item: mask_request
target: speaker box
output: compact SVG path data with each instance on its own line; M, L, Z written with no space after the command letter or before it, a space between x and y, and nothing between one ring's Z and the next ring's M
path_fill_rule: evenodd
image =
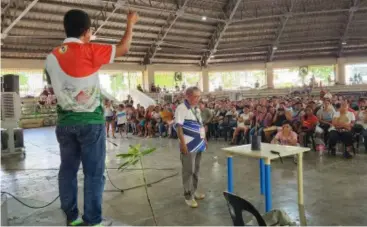
M15 128L14 131L14 140L15 148L20 148L24 147L24 143L23 130L22 128Z
M19 96L19 77L18 75L8 74L3 76L3 91L6 92L16 92Z
M14 128L14 144L15 148L20 148L24 147L24 142L23 129L21 128ZM8 149L8 143L9 135L7 130L5 129L1 129L1 149L4 150Z
M1 129L1 150L5 150L8 149L8 141L9 137L6 129Z

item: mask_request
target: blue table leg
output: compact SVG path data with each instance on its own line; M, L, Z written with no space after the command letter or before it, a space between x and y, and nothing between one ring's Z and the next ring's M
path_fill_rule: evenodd
M272 210L272 194L271 177L271 169L270 160L266 160L265 165L265 211L268 212Z
M261 195L264 195L265 191L265 171L264 160L262 159L259 160L260 170L260 191Z
M228 192L233 193L233 161L232 156L228 156L227 159L227 171L228 185L228 189L227 187Z

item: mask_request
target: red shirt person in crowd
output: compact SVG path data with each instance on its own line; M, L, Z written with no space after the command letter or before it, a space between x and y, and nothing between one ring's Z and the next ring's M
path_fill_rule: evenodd
M311 106L307 106L305 109L305 114L301 119L301 130L299 139L301 145L306 147L310 137L314 132L315 129L318 122L318 118L313 114L313 111Z

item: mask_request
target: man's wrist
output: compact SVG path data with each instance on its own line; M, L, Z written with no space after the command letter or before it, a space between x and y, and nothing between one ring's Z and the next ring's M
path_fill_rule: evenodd
M126 30L132 30L134 25L134 23L130 21L128 21L127 24Z

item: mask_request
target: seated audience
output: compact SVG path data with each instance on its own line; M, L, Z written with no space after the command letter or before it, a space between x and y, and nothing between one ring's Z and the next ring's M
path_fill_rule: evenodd
M359 111L358 109L356 123L353 128L354 133L358 133L363 137L365 152L367 152L367 99L361 98L358 103ZM358 137L357 140L359 139Z
M157 90L156 87L154 83L152 83L150 87L150 92L154 93L158 91Z
M316 126L318 123L318 119L313 113L312 107L311 106L307 106L305 109L305 116L304 114L301 118L301 128L299 134L300 134L299 139L301 145L305 147L307 147L309 139L312 137L315 131Z
M330 99L326 98L325 98L321 107L318 111L316 115L317 115L319 122L319 126L323 131L323 135L324 143L327 143L328 139L329 130L332 125L332 120L335 113L335 109L334 108L331 104Z
M339 111L336 112L333 117L332 124L329 135L329 146L331 150L331 152L334 156L336 153L336 147L335 147L338 142L342 142L346 146L346 150L344 152L344 157L349 158L353 156L349 153L353 151L352 150L353 142L352 127L355 121L355 116L352 112L348 111L349 106L348 105L347 101L342 101Z
M298 137L296 132L294 132L289 121L283 121L281 125L281 129L280 129L272 140L271 143L274 144L279 144L283 145L296 146L298 142Z
M209 125L212 120L213 116L213 115L209 108L207 108L207 104L200 102L199 106L200 108L202 121L204 125L206 133L206 137L208 141L210 137L209 129Z
M172 108L171 110L167 104L160 113L162 121L161 122L159 125L159 133L161 137L164 131L165 132L165 136L171 136L171 132L173 124L173 115Z
M265 106L258 105L254 114L253 125L254 127L250 130L250 134L251 136L256 134L257 135L259 136L262 135L264 124L265 126L265 119L267 110Z
M126 110L123 104L120 104L117 111L116 115L117 121L117 125L118 131L122 137L122 133L126 131L126 135L128 133L128 129L126 128L127 124L127 115Z
M142 136L145 134L143 134L144 132L146 120L145 119L145 108L143 107L139 107L141 108L137 109L137 127L136 127L138 132L138 136Z
M324 91L322 95L314 97L304 92L298 92L296 98L291 95L263 98L248 98L236 101L230 100L228 98L218 99L209 95L203 98L199 106L206 131L207 140L212 137L218 138L224 136L224 139L231 138L231 144L236 144L244 138L249 143L249 135L262 135L262 142L270 142L291 145L295 145L299 143L303 146L308 146L309 139L315 134L324 138L315 140L315 145L322 144L322 139L326 143L334 156L335 154L335 146L339 141L346 145L345 157L351 157L353 143L362 137L367 150L367 102L363 98L357 101L357 95L351 96L342 95L334 96L329 92ZM108 127L114 127L114 122L117 126L116 130L122 135L124 131L150 138L155 136L176 138L176 134L172 127L174 120L174 114L177 105L181 103L184 97L179 93L174 95L172 102L150 106L146 109L138 104L136 110L133 106L133 101L130 96L122 105L114 107L112 103L105 105L105 115L108 122ZM354 111L349 107L348 103L354 104ZM161 89L154 86L156 91Z
M250 106L246 105L243 110L243 113L238 117L237 122L237 126L235 129L231 143L231 144L235 144L235 141L240 132L244 132L245 137L245 139L248 131L249 131L251 124L251 120L253 116L253 114L254 113L250 112Z

